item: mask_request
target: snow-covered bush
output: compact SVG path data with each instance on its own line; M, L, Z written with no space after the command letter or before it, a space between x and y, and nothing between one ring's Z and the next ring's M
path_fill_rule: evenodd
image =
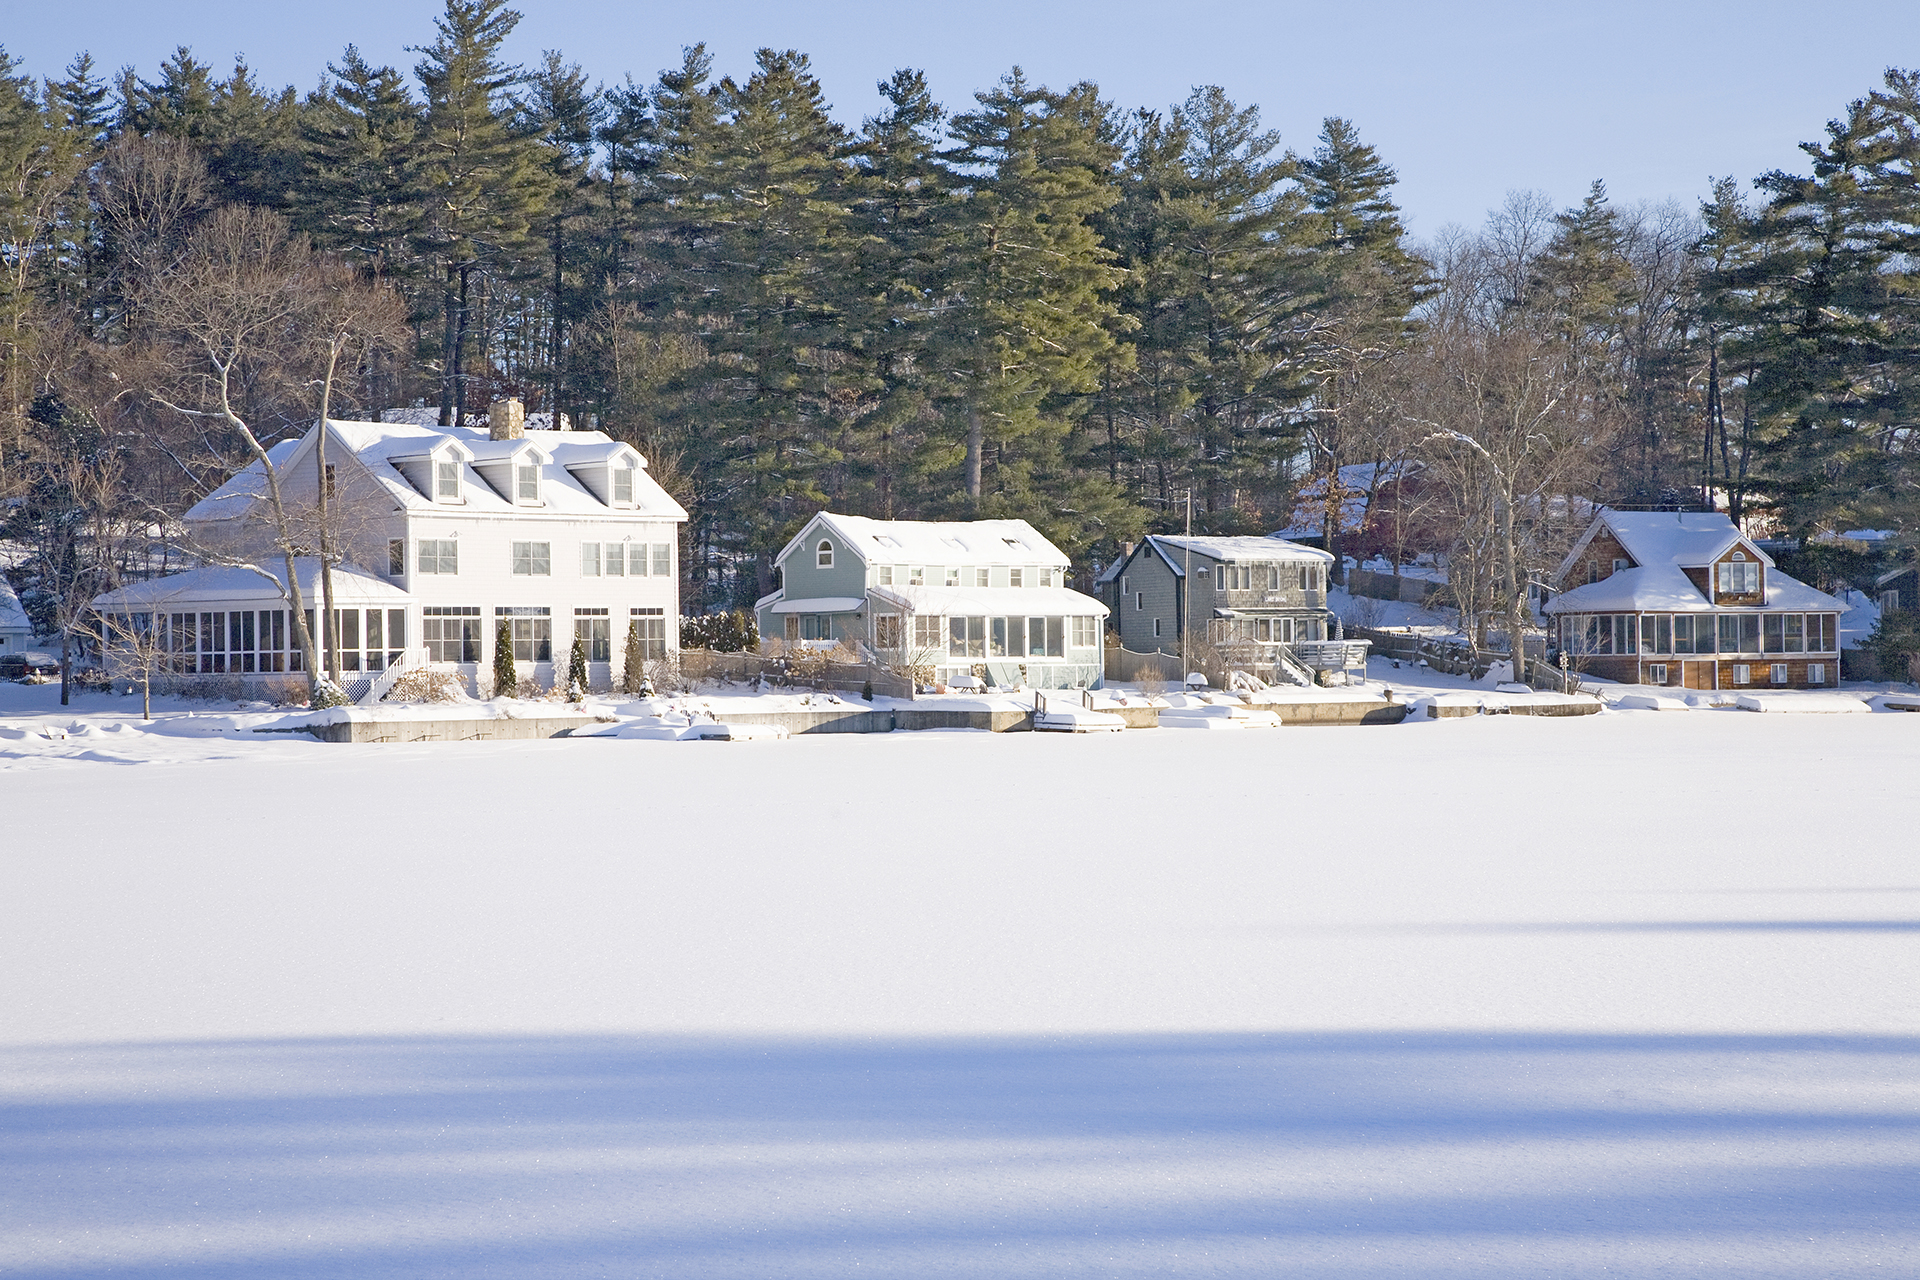
M314 680L309 701L310 709L319 710L352 705L352 701L342 689L325 676L319 676Z
M464 700L465 690L457 673L448 670L429 668L420 668L405 673L398 677L383 700L393 702L418 703L450 703Z

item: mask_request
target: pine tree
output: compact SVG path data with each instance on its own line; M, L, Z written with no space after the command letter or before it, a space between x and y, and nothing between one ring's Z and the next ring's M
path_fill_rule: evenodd
M536 141L512 129L507 92L522 81L521 72L501 61L500 49L521 16L498 0L449 0L437 24L438 36L414 71L426 90L426 119L421 141L420 173L426 198L415 244L433 265L440 287L440 425L460 424L469 408L467 350L473 326L472 305L476 275L503 277L514 273L527 249L532 226L543 214L553 193L550 177L539 161Z
M632 620L629 625L623 657L621 690L630 695L640 695L646 684L646 677L643 640L640 638L638 620Z
M1387 363L1404 351L1413 330L1412 312L1428 291L1429 269L1406 247L1406 231L1390 192L1398 177L1345 119L1325 119L1314 155L1299 162L1301 188L1316 223L1311 236L1320 315L1309 345L1315 370L1308 430L1326 503L1322 517L1323 546L1335 555L1335 581L1345 581L1339 512L1347 499L1338 476L1343 465L1381 461L1380 441L1390 435L1398 413L1382 383Z
M499 623L496 633L493 666L494 697L515 697L518 692L518 681L513 651L513 641L510 624L504 620Z
M658 306L699 345L700 357L670 389L680 395L662 406L699 481L702 499L693 530L697 546L711 548L723 527L755 558L759 590L770 589L773 554L798 525L824 502L818 475L837 459L836 393L846 366L833 352L845 339L842 272L847 232L847 135L833 120L806 57L795 52L762 49L755 74L743 84L724 78L710 96L699 87L706 63L693 50L674 87L655 97L660 120L662 201L652 211L663 248Z
M187 46L182 45L161 65L159 80L150 82L132 77L130 71L122 90L122 129L143 135L160 134L196 144L205 143L213 131L217 91L211 66L195 59Z
M583 638L577 636L573 639L569 658L567 684L567 701L580 702L587 696L589 682L586 645Z
M935 250L946 267L941 283L939 325L929 351L945 381L942 399L954 426L954 491L948 509L983 515L1037 514L1054 540L1078 551L1108 515L1124 520L1125 502L1112 485L1078 465L1074 428L1124 325L1111 296L1123 276L1091 222L1119 197L1110 178L1120 155L1109 111L1091 84L1058 93L1030 84L1017 67L994 89L976 94L977 110L954 117L950 130L958 144L942 156L965 174L963 196L952 203Z
M419 136L423 125L422 110L409 93L400 73L390 66L372 67L352 44L347 46L338 62L329 65L327 82L309 98L303 121L306 169L295 219L325 247L338 250L376 277L405 284L416 272L409 236L419 227L425 196L419 173Z
M594 147L608 110L598 90L590 89L579 65L567 63L557 51L547 51L540 67L529 78L529 92L523 104L520 131L538 140L554 195L540 224L548 249L545 372L547 410L557 415L570 406L577 417L581 397L575 390L572 363L572 336L596 298L593 280L582 272L586 262L586 223L594 206Z
M1309 390L1301 333L1318 298L1302 244L1312 230L1299 192L1285 185L1296 169L1291 158L1277 154L1278 136L1260 128L1257 108L1239 108L1218 87L1202 87L1169 114L1139 112L1130 127L1120 203L1101 223L1127 270L1120 305L1138 327L1130 337L1134 363L1113 365L1098 411L1107 423L1106 459L1110 474L1119 474L1131 454L1138 482L1159 504L1159 527L1175 527L1182 491L1194 489L1198 527L1225 532L1268 529L1289 503L1280 481L1300 439L1291 414Z
M1755 183L1769 199L1745 227L1753 251L1749 261L1715 276L1708 286L1725 308L1742 316L1741 332L1726 343L1728 360L1751 370L1748 397L1755 460L1750 490L1795 535L1869 524L1879 518L1894 459L1885 442L1914 408L1911 379L1878 375L1911 368L1918 357L1911 324L1901 322L1900 276L1887 229L1905 215L1908 227L1915 222L1907 181L1890 172L1902 147L1901 125L1885 104L1864 97L1828 126L1825 142L1802 144L1813 164L1810 176L1771 172Z
M850 285L846 322L853 346L869 377L849 439L847 479L833 495L839 506L889 519L916 511L920 497L917 472L933 425L938 378L924 355L937 312L934 306L942 267L936 248L940 226L953 196L955 177L938 157L943 109L931 98L923 72L903 69L877 86L887 105L880 116L866 119L855 151L850 208L852 257L845 275Z

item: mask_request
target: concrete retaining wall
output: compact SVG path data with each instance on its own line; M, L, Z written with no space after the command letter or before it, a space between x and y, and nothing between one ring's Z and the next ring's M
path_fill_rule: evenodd
M1407 704L1382 700L1326 701L1275 701L1257 702L1259 708L1272 711L1279 715L1283 725L1330 725L1399 724L1406 718L1409 708Z
M1032 711L882 710L858 710L850 709L795 712L717 712L716 719L723 723L783 726L792 735L819 733L878 733L938 729L971 729L998 732L1031 731Z
M395 743L548 739L568 736L572 731L599 722L588 716L554 716L529 719L490 718L486 719L352 721L291 731L308 733L320 741L338 743L386 742Z
M1427 707L1428 718L1450 718L1469 717L1483 714L1496 715L1501 714L1560 717L1592 715L1603 709L1599 699L1581 698L1573 701L1538 704L1445 704L1429 703Z

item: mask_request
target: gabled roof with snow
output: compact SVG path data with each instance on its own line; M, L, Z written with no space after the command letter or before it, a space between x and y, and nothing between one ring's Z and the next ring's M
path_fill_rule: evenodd
M1147 541L1180 572L1185 550L1191 549L1194 554L1229 563L1258 563L1314 561L1331 563L1334 557L1328 552L1272 536L1188 537L1151 534Z
M1623 512L1603 507L1559 567L1557 578L1563 581L1602 527L1608 529L1639 566L1662 564L1698 568L1712 563L1740 541L1762 562L1772 569L1774 561L1750 539L1746 539L1723 512Z
M928 564L962 566L988 565L1068 567L1069 558L1025 520L983 520L956 522L884 520L821 511L779 552L778 561L810 542L822 528L832 532L865 564Z
M134 609L146 610L219 602L283 602L284 562L266 561L254 566L211 566L139 582L94 598L93 607L104 612ZM405 592L353 565L338 565L332 573L335 603L405 606L412 598ZM313 607L322 589L319 561L309 556L296 559L296 571L306 605Z
M352 456L400 508L443 515L622 515L684 520L688 514L647 474L645 458L631 447L600 432L530 431L522 438L494 442L483 428L447 428L403 422L328 420L329 462L335 449ZM232 519L246 514L267 492L263 469L255 462L187 512L185 519L196 522ZM435 455L462 464L462 504L441 504L414 486L398 464ZM570 469L604 465L629 456L636 467L633 508L614 508L602 502ZM521 506L501 496L475 467L510 460L541 467L541 506ZM319 438L315 428L299 441L282 442L269 452L278 471L287 472L312 452Z
M1637 564L1597 581L1555 595L1546 606L1547 613L1626 611L1693 611L1838 610L1844 607L1839 600L1802 583L1776 568L1770 556L1743 536L1724 513L1625 512L1603 509L1561 565L1557 578L1563 582L1602 527L1608 529ZM1764 576L1765 604L1755 606L1716 605L1683 571L1687 568L1703 568L1712 564L1738 543L1768 567Z

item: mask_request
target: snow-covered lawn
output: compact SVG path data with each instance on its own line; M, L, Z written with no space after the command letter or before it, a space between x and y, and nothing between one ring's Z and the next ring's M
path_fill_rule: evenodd
M0 1275L255 1277L1846 1276L1920 1271L1920 1016L1919 715L1613 711L1577 719L1480 718L1369 728L1070 736L941 732L712 744L612 740L343 746L220 731L116 729L95 703L64 719L0 685L0 727L52 720L99 730L0 760Z

